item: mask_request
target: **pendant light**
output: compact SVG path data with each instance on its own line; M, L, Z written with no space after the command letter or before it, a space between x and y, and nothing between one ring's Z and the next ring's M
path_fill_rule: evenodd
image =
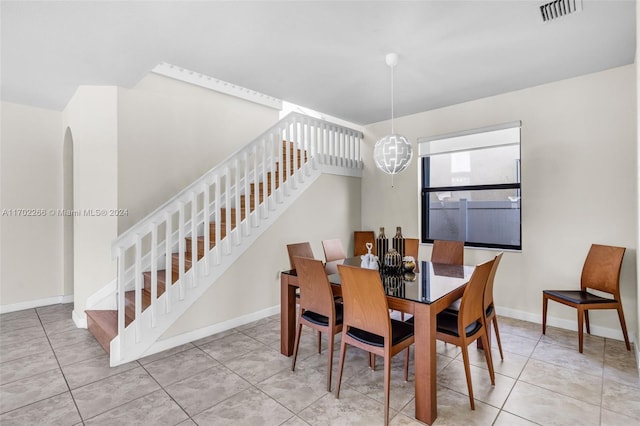
M374 161L379 169L388 174L392 175L392 183L393 181L393 175L400 173L406 169L411 161L413 153L411 144L406 137L395 133L394 126L394 80L393 71L398 62L398 55L395 53L390 53L385 56L386 63L391 69L391 133L378 140L374 147Z

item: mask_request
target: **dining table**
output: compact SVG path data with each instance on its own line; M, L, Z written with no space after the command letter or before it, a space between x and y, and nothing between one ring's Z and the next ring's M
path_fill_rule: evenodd
M462 296L465 287L475 268L474 266L441 264L424 261L419 261L416 270L421 272L411 272L404 270L402 266L392 267L383 266L380 270L381 280L387 296L388 307L414 316L414 357L415 419L431 425L437 418L436 315ZM295 269L281 272L281 353L286 356L292 356L295 337L296 313L296 291L298 283ZM340 274L332 274L328 276L335 297L341 295ZM344 265L361 266L362 261L359 256L342 260Z

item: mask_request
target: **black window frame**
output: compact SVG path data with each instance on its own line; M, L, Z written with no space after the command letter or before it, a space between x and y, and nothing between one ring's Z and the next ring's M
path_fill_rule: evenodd
M421 243L433 243L434 239L428 238L429 228L429 214L430 210L429 205L430 194L434 192L450 192L475 191L491 190L516 189L521 196L521 179L518 175L518 182L498 184L490 184L455 186L430 187L430 156L423 156L421 159L421 171L420 175L421 179ZM502 249L518 251L522 251L522 201L520 198L519 219L519 229L520 245L500 244L472 242L464 241L465 247L473 247L493 249Z

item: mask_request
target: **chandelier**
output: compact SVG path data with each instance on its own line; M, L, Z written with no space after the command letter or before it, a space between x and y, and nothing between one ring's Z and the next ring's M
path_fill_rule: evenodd
M387 174L394 175L400 173L406 169L411 161L413 153L411 144L406 137L395 133L394 128L394 82L393 71L398 61L398 55L395 53L388 53L385 58L386 63L391 69L391 133L378 140L374 147L374 160L378 168Z

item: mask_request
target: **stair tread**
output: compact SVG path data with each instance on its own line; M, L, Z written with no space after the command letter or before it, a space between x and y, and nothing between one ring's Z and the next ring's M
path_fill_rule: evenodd
M118 335L118 311L114 310L86 310L88 329L107 353L110 353L110 342Z

